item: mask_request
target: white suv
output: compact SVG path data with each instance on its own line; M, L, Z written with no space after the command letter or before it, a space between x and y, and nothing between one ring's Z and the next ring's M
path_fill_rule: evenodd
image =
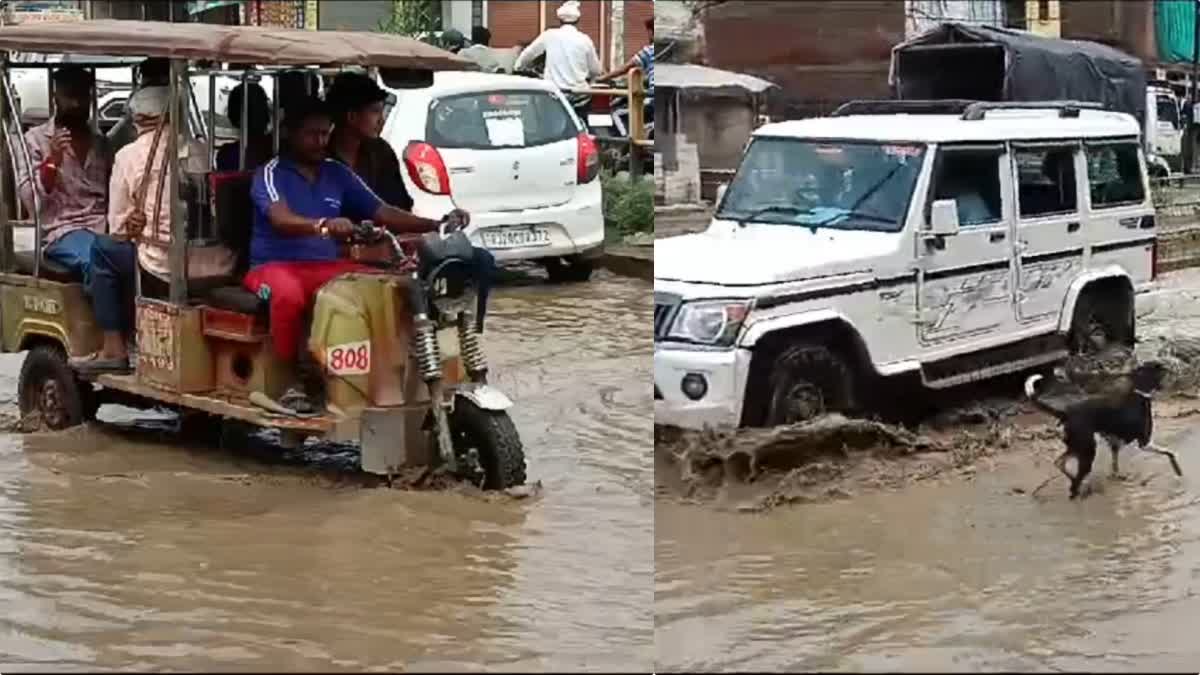
M1107 342L1133 342L1134 288L1155 276L1156 224L1136 119L1077 103L1013 104L899 101L849 104L830 117L769 124L756 131L707 231L655 242L655 423L688 428L790 424L827 411L854 411L873 406L883 378L912 374L929 388L941 388L1052 363L1074 350L1095 350Z
M384 122L383 137L393 146L405 167L404 180L418 216L437 218L455 207L469 210L473 219L467 233L474 243L491 250L498 261L537 260L544 265L553 280L585 280L590 276L594 258L603 251L604 232L598 152L595 143L558 89L543 80L510 75L469 72L435 72L432 87L388 90L396 98Z

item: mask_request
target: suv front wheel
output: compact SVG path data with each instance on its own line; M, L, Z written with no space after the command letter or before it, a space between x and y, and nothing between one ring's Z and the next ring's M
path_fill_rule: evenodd
M797 344L783 349L772 361L767 379L765 414L763 421L765 426L776 426L804 422L829 412L846 412L852 409L855 401L853 372L842 357L824 345L812 344Z

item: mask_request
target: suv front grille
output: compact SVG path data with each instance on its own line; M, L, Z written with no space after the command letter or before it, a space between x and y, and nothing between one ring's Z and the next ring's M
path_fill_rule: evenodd
M665 336L667 332L670 328L671 322L674 318L676 309L680 303L680 297L674 295L662 293L655 293L654 298L655 305L654 310L654 339L657 341Z

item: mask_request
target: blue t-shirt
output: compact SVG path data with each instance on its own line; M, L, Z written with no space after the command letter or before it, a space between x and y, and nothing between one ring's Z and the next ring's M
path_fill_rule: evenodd
M321 163L316 182L310 182L290 160L279 156L255 171L251 193L254 208L251 247L251 267L273 262L328 261L338 259L338 248L334 240L315 235L302 237L282 235L269 223L268 210L275 202L283 202L294 213L311 219L344 217L356 220L371 219L383 202L344 164L328 159Z
M644 47L635 55L639 68L644 72L645 76L647 94L652 98L654 95L654 48L652 44Z

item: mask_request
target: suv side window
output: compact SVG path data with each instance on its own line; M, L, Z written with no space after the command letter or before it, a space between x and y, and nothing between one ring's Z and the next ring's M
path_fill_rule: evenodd
M1139 158L1139 146L1133 142L1089 144L1086 149L1089 189L1092 207L1096 209L1110 208L1121 205L1141 203L1145 199L1145 194Z
M1064 145L1055 147L1015 147L1013 156L1017 172L1019 213L1022 218L1033 218L1076 211L1078 206L1074 159L1075 145Z
M996 223L1002 220L1002 209L1000 179L1000 157L1004 151L1003 146L989 147L966 147L956 148L952 146L941 149L937 173L933 182L933 196L930 202L947 199L956 200L960 225L966 227Z

